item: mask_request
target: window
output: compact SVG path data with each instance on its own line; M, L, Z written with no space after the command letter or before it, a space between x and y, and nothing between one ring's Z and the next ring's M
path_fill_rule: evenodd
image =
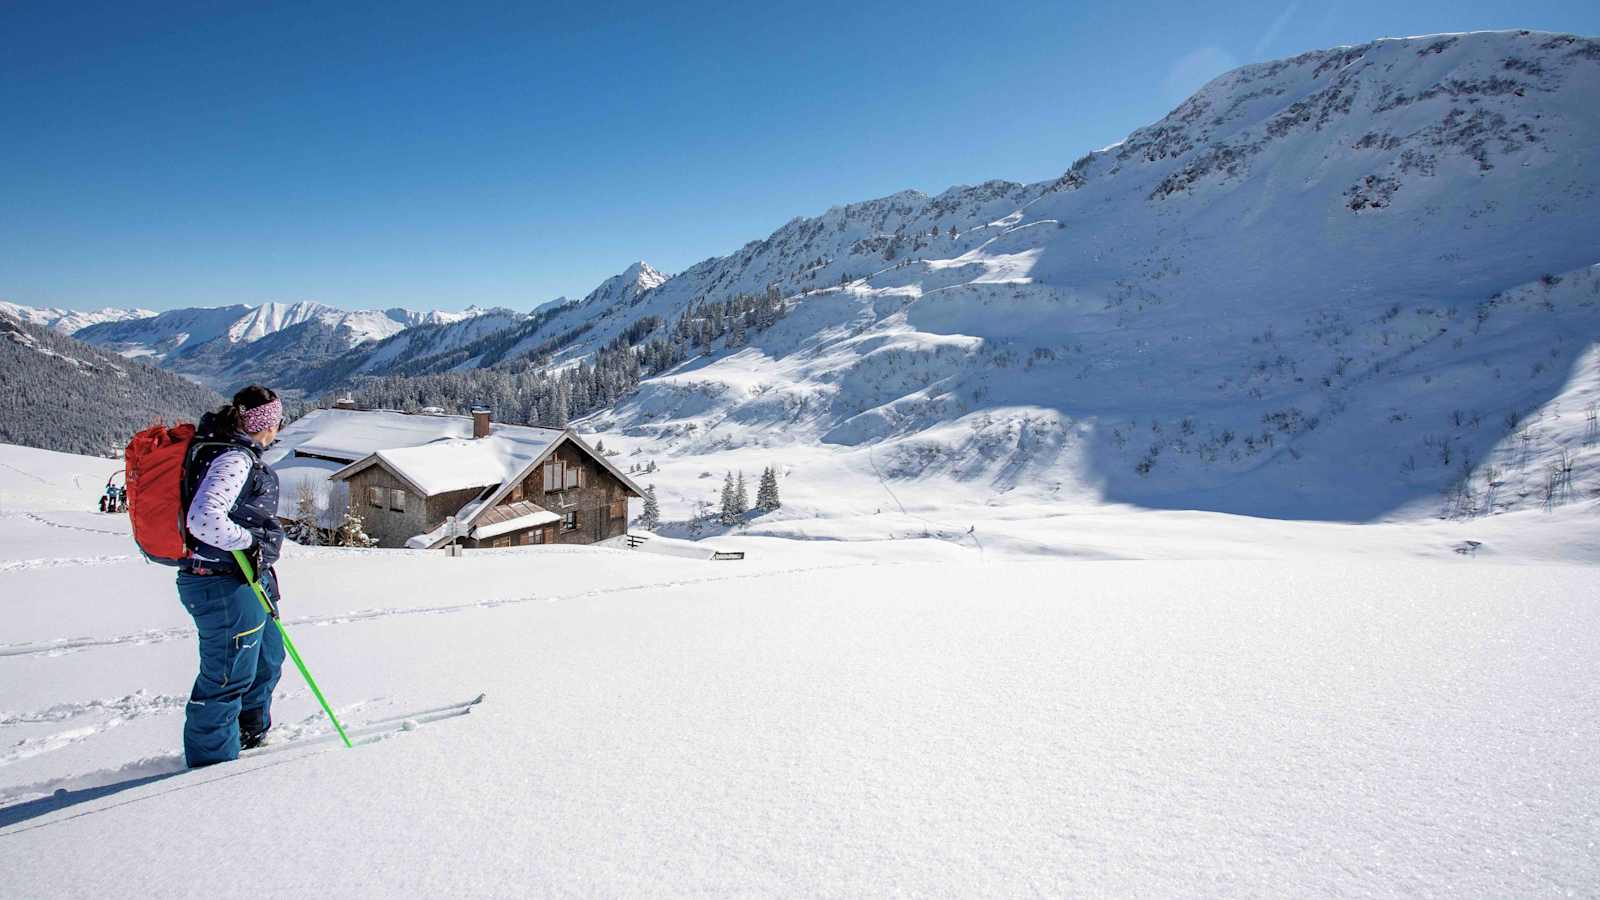
M369 486L367 490L369 505L375 508L382 508L384 503L384 492L381 487L373 486Z
M562 524L562 530L567 531L576 530L578 527L578 514L576 510L565 513Z
M530 543L535 544L541 544L545 543L545 530L543 527L534 529L529 532Z
M581 466L565 462L559 459L552 459L544 465L544 489L547 493L583 487L583 470Z
M390 508L394 511L403 512L405 508L405 491L401 489L391 489Z

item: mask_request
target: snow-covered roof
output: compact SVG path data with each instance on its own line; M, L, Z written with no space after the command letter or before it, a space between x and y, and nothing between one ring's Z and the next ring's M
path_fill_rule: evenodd
M470 536L475 539L484 539L523 529L560 521L561 516L529 501L520 501L509 506L498 507L483 516L480 524L471 531Z
M415 447L378 450L375 456L388 468L412 483L427 497L447 492L497 484L515 476L541 455L563 432L551 429L532 429L536 434L510 436L497 432L484 439L448 438Z
M465 416L416 415L386 410L319 409L308 413L285 428L266 459L271 464L295 452L350 462L354 462L380 450L414 447L444 438L472 438L472 419ZM547 432L551 430L524 426L495 424L495 434L511 431Z
M346 475L377 461L409 482L425 495L498 484L522 471L562 436L563 430L494 422L490 437L472 439L473 420L468 416L410 414L388 410L318 409L307 414L286 427L264 459L279 471L308 461L306 457L338 460L351 465L330 467L330 476Z

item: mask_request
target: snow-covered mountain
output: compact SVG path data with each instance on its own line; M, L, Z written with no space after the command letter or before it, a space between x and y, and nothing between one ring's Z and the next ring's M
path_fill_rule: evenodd
M403 330L381 341L355 348L323 364L280 373L280 384L316 393L344 383L355 377L389 374L404 370L415 361L443 359L492 335L504 334L534 316L503 308L479 309L473 307L471 316L439 321L425 322Z
M89 311L31 307L0 300L0 310L22 321L50 328L64 335L72 335L87 326L109 322L119 322L156 316L154 311L143 309L122 309L110 307Z
M1242 68L1217 78L1162 120L1076 162L1061 177L1029 186L996 181L931 197L910 191L796 220L729 256L707 260L624 302L581 304L519 336L519 348L559 341L558 360L587 355L651 314L669 324L695 301L776 287L793 309L776 327L657 379L591 424L653 439L676 452L813 443L862 452L882 477L987 484L991 489L1283 516L1361 519L1414 511L1503 509L1540 503L1565 453L1585 491L1592 405L1600 398L1600 214L1600 40L1525 31L1388 39Z
M177 309L127 321L111 321L83 328L77 335L81 339L131 357L148 357L165 367L222 387L325 364L364 344L374 344L417 326L441 326L471 320L484 311L475 307L462 312L419 312L401 308L350 311L312 302Z
M581 301L583 305L631 305L646 292L662 285L669 278L643 261L638 261L617 275L610 277Z

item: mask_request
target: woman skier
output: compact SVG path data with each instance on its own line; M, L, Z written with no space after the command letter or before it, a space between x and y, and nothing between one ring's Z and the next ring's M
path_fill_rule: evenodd
M184 744L187 765L198 767L235 759L241 750L262 744L271 723L270 705L285 654L282 640L232 555L242 549L271 601L276 619L279 587L273 567L280 553L284 532L277 518L279 477L261 460L261 453L275 441L283 418L281 401L272 390L254 384L239 391L230 404L201 418L184 469L184 496L190 498L185 519L193 550L177 576L178 597L197 624L200 667L186 709Z

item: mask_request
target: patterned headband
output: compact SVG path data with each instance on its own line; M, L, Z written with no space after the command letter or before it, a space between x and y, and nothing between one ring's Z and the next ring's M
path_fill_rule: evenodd
M247 434L255 434L280 424L283 417L283 408L281 400L275 399L268 403L240 412L240 421L242 430Z

